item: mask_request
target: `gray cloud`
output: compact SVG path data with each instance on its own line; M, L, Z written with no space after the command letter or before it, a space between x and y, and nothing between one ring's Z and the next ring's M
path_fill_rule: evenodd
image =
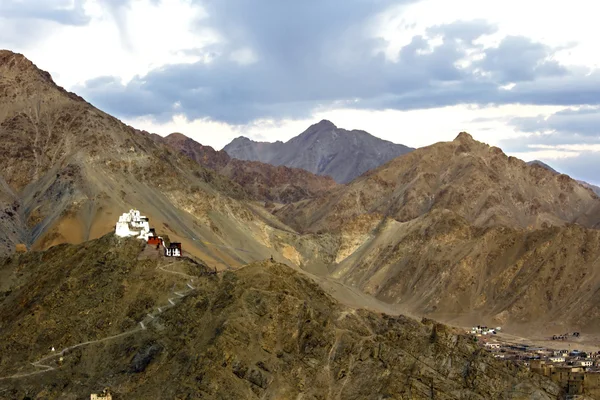
M503 84L520 82L525 81L532 81L538 78L560 76L567 74L567 70L556 62L548 59L552 53L552 49L542 44L533 42L525 37L513 36L507 36L500 44L497 48L485 49L485 58L476 65L485 71L492 73L495 81Z
M553 168L560 172L592 184L595 185L600 186L600 167L598 159L599 158L598 153L583 153L577 157L553 160L549 160Z
M509 123L520 131L534 134L525 140L517 142L513 144L507 143L515 151L520 151L532 144L556 145L569 144L591 144L600 143L600 107L582 107L578 109L569 109L557 112L546 118L544 116L532 117L525 117L513 118Z
M33 19L51 21L65 25L86 25L90 20L83 8L84 0L75 0L72 6L70 0L29 0L25 1L11 0L3 0L0 3L0 15L5 18L10 19L25 19L23 20Z
M583 145L600 144L600 107L583 107L576 109L568 109L553 114L546 118L542 116L513 118L509 123L519 130L531 134L520 138L503 140L499 145L507 152L521 153L542 150L531 146L542 145L549 146L572 145ZM580 154L575 157L552 159L540 159L561 172L596 185L600 185L600 153L591 151L575 151Z
M57 24L75 26L87 25L91 19L85 13L83 6L84 0L76 0L72 2L68 0L29 0L25 1L13 0L0 0L0 45L10 49L22 49L33 45L55 29Z
M384 42L369 36L369 21L393 3L389 1L345 0L310 0L298 2L235 0L206 0L202 5L209 14L208 24L226 38L225 43L209 49L216 55L213 62L166 66L134 79L124 87L113 80L95 81L75 89L100 108L123 117L152 115L159 120L168 119L177 111L191 118L206 117L242 125L257 118L307 118L315 108L338 101L358 99L354 106L370 109L390 108L407 110L470 103L483 105L512 103L576 105L581 104L600 104L600 80L598 75L587 76L584 72L567 70L550 59L556 50L523 37L508 36L497 47L485 50L474 42L482 36L496 32L496 27L480 20L462 21L430 28L424 36L415 36L409 44L400 50L398 62L387 61L382 52ZM241 66L230 59L231 53L241 48L250 48L257 56L257 63ZM472 50L483 51L486 57L464 68L457 66ZM430 52L428 40L433 37L442 37L442 44ZM510 81L517 84L511 91L500 89Z

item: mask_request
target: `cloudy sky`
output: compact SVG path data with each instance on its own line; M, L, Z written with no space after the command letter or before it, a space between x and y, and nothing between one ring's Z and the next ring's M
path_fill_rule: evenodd
M526 160L541 159L560 171L600 185L600 55L596 41L600 34L595 2L587 0L554 1L530 0L296 0L0 0L0 47L21 52L53 76L56 82L133 126L161 134L178 131L219 149L241 134L257 140L287 140L324 118L345 129L362 129L388 140L416 147L454 138L459 131L468 130L476 139L501 147L508 153Z

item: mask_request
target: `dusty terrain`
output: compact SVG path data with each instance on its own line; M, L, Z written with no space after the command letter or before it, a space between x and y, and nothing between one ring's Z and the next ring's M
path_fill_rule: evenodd
M554 384L510 363L497 361L489 354L479 349L471 340L442 325L426 320L420 323L404 316L393 317L341 305L310 279L284 265L267 261L213 276L203 264L184 259L176 265L156 257L148 257L136 239L121 240L111 235L79 245L61 245L44 252L12 257L0 262L3 296L0 307L3 316L0 343L3 356L0 365L0 397L80 399L109 386L115 399L148 398L256 399L427 399L433 397L443 399L556 399L560 392Z

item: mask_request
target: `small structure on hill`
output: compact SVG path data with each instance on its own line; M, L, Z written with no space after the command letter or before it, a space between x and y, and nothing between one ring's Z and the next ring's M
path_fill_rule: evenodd
M132 208L129 212L121 215L116 225L115 234L120 237L136 237L140 239L148 240L150 233L149 219L146 217L141 215L139 211Z
M91 400L112 400L112 396L108 388L107 388L98 394L91 394L90 399Z
M26 253L27 251L27 246L25 244L19 243L21 244L16 244L16 248L15 249L16 253Z
M171 243L170 243L168 247L165 247L165 256L170 257L181 257L182 253L182 247L181 243L173 242Z
M164 244L166 239L168 243L168 236L164 239L156 234L155 228L150 228L149 222L149 218L141 215L140 210L132 209L127 213L122 214L116 224L115 235L122 237L134 237L145 240L149 246L156 246L157 251L162 245L164 248L164 255L168 257L182 257L182 247L181 243L171 243L167 246Z

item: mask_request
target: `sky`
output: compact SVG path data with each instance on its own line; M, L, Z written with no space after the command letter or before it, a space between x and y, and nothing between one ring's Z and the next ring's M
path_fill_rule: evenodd
M554 1L528 0L297 0L0 0L0 47L24 54L42 69L51 73L55 82L134 127L165 135L176 131L219 149L240 135L263 141L288 140L324 118L344 129L363 129L376 136L415 148L450 139L467 130L476 139L502 148L507 153L527 161L538 159L571 176L600 185L600 53L597 48L600 26L596 21L600 6L589 0Z

